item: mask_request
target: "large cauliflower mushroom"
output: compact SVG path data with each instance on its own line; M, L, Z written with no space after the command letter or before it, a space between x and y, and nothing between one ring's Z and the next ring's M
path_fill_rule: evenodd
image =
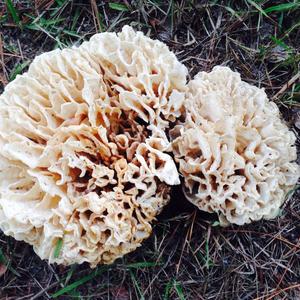
M226 67L217 66L210 73L200 72L188 85L187 98L185 102L185 115L175 128L170 131L175 158L179 165L179 170L183 176L184 191L187 198L201 210L218 213L222 225L233 223L240 225L264 218L269 219L277 215L287 193L296 183L299 176L299 166L294 162L296 159L295 136L281 119L276 103L269 101L264 91L241 80L240 75Z
M180 114L180 108L183 102L187 71L163 43L153 40L125 25L120 34L110 33L97 34L77 48L51 51L36 57L30 66L28 72L18 77L6 87L0 99L0 227L4 233L31 244L38 255L52 263L68 264L88 262L93 267L100 263L108 264L139 246L151 234L151 222L169 200L169 185L179 184L179 176L173 159L165 152L171 147L164 131Z

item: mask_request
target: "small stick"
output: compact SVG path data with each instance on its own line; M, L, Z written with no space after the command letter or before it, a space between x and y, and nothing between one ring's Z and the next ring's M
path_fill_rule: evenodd
M94 24L96 32L99 32L99 29L101 32L101 26L99 18L97 5L95 0L91 0L92 14L93 16ZM97 27L98 25L98 29Z
M286 84L284 84L282 88L274 95L273 100L276 99L281 95L291 86L300 78L300 72L299 72L291 78Z
M4 84L2 85L6 85L8 82L6 74L7 76L7 74L4 61L3 43L2 40L2 35L0 32L0 56L2 68L2 72L1 73L3 74L0 74L0 81Z

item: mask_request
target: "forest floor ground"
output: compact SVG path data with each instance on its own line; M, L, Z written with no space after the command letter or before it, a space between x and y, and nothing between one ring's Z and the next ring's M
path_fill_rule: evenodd
M49 299L55 297L59 299L181 299L244 299L278 299L295 300L300 299L300 196L299 189L286 202L278 218L242 226L219 227L216 216L202 213L186 201L180 190L176 189L172 195L173 200L155 222L152 236L136 251L116 261L113 265L91 269L86 265L67 267L49 265L34 253L31 246L0 234L0 299ZM34 57L43 52L80 43L99 31L119 31L124 24L129 24L154 38L165 42L188 68L191 77L201 70L210 71L214 65L222 64L240 72L243 80L265 89L270 99L276 102L289 126L296 132L300 130L300 86L299 79L300 49L300 5L298 1L256 1L252 0L230 1L170 1L148 0L115 2L111 1L29 0L0 0L0 90L18 74L24 72Z

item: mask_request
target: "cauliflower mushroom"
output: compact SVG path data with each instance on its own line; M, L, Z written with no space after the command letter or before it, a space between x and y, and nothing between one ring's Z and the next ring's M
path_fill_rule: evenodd
M179 177L174 161L167 152L171 147L164 130L179 116L184 96L187 71L163 43L149 38L125 25L121 33L103 33L94 35L90 40L77 47L45 53L35 58L28 71L7 85L0 99L0 227L4 233L31 244L38 255L51 263L68 264L88 262L93 267L100 263L108 264L139 246L151 234L151 223L169 199L169 185L179 184ZM55 255L59 239L63 241L59 255Z
M292 189L299 177L299 166L294 162L296 159L295 136L281 119L278 108L274 102L269 101L264 91L241 80L240 74L232 71L226 67L216 66L210 73L200 72L188 85L188 89L184 116L171 131L171 137L174 155L179 166L179 170L183 177L185 196L201 210L218 213L222 225L233 223L240 225L264 218L269 219L277 215L288 191Z

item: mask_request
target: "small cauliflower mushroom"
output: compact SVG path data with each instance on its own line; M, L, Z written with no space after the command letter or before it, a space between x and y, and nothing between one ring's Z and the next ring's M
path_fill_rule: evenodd
M187 70L176 58L163 43L149 38L125 25L121 33L103 33L94 35L90 40L77 47L45 53L35 58L27 72L8 84L0 98L0 226L5 234L33 245L34 250L41 258L64 265L87 262L93 267L100 263L107 264L135 249L151 234L151 222L169 200L169 186L180 183L175 163L168 153L171 147L164 130L180 115L185 92Z
M274 102L269 101L264 91L241 80L240 74L232 71L228 67L216 66L210 73L200 72L188 85L188 89L184 116L170 132L175 159L179 166L179 170L183 177L184 192L187 198L201 210L218 213L221 225L232 223L240 225L264 218L269 219L277 215L288 191L292 189L299 177L299 166L294 162L296 159L295 136L281 119L278 108Z

